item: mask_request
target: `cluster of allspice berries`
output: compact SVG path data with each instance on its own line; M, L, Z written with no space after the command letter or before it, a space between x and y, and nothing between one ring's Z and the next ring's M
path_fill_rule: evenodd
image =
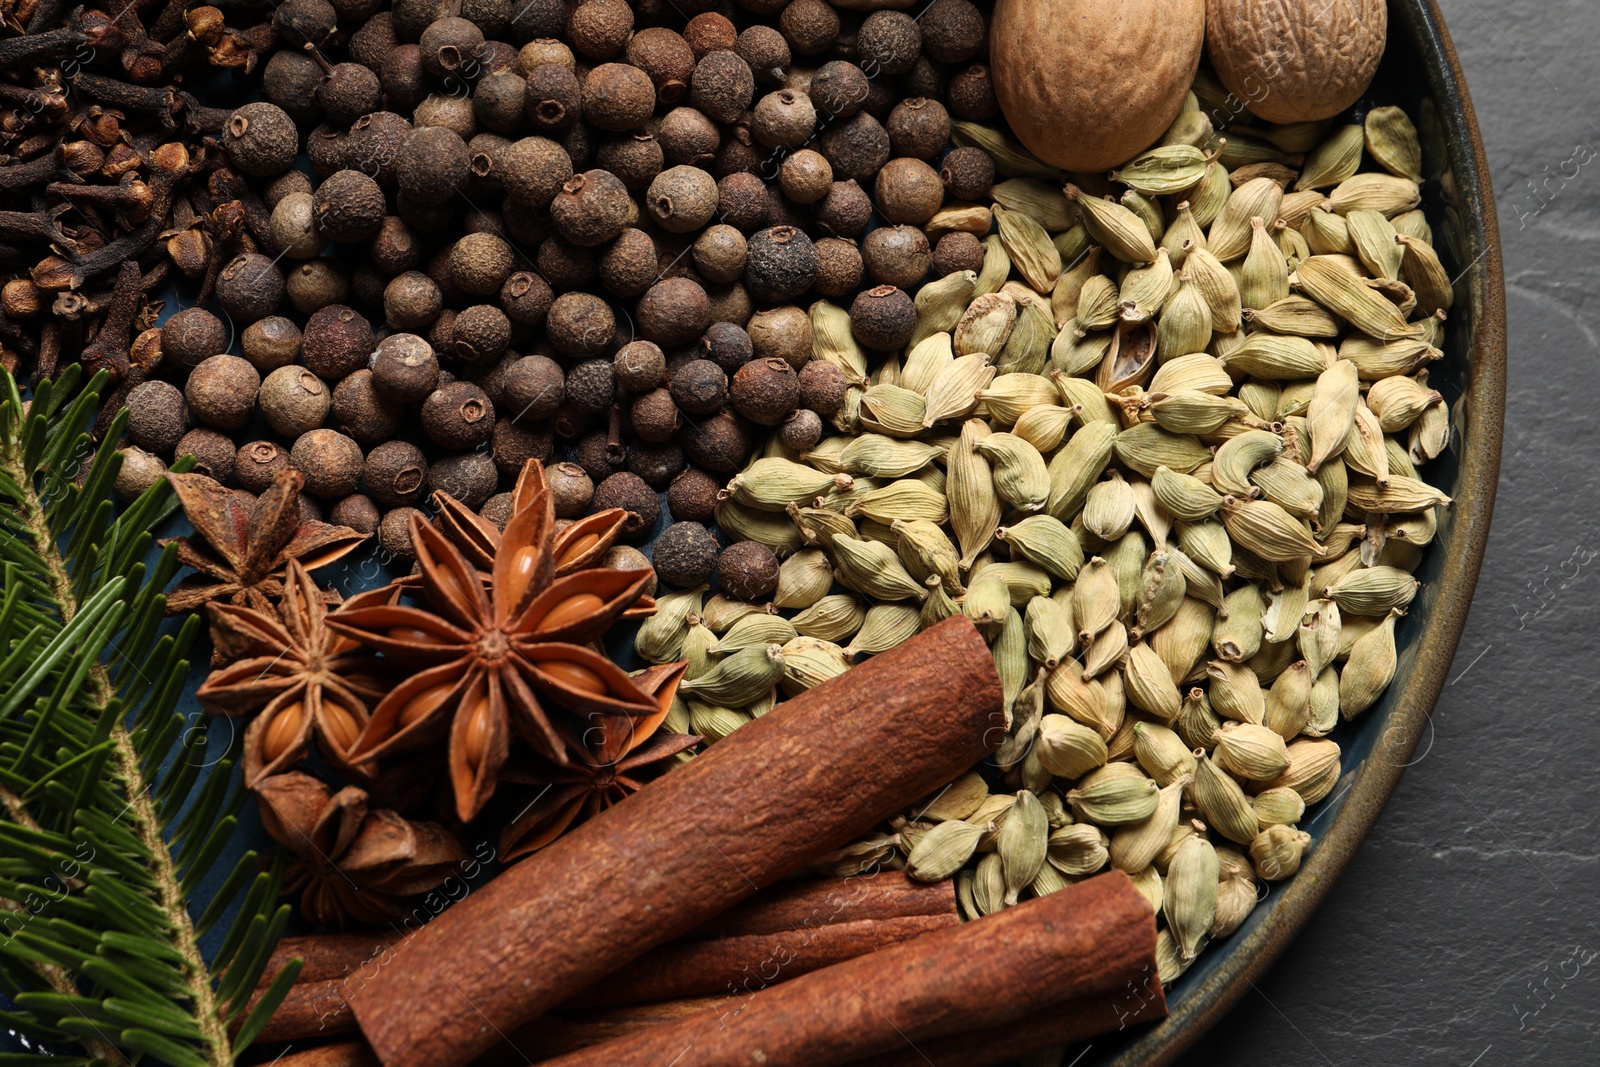
M981 234L927 224L952 201L986 198L996 169L982 148L949 148L951 122L997 115L987 68L987 18L970 0L936 0L919 14L840 10L821 0L662 3L615 0L398 0L383 10L365 0L286 0L271 17L277 46L260 66L262 100L236 109L217 142L268 212L265 239L218 271L211 302L173 313L160 332L169 373L127 395L133 445L124 488L136 491L176 455L194 453L201 469L254 493L286 464L306 474L306 511L375 534L392 554L409 555L406 520L438 488L503 522L509 481L530 456L547 461L561 519L615 506L633 513L624 539L643 544L669 512L653 561L667 585L693 588L718 572L719 543L710 531L720 490L767 436L798 452L816 444L853 383L834 363L813 360L809 304L822 298L848 303L856 340L881 353L903 348L917 319L912 296L924 278L982 266ZM721 567L723 584L754 598L772 592L777 560L742 548Z

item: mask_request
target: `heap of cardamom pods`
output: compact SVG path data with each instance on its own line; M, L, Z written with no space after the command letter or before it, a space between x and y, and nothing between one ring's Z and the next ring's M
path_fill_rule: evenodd
M998 132L957 122L957 139L989 150L1008 179L993 187L993 204L947 207L932 227L971 229L987 242L982 270L953 273L920 289L910 345L871 366L843 308L824 300L810 307L816 355L856 381L829 437L800 455L773 439L726 487L716 518L729 537L764 542L785 558L771 604L744 603L700 589L664 596L636 640L647 661L689 660L670 728L717 740L791 696L960 612L991 642L1012 725L996 760L820 865L837 874L887 864L928 880L955 876L962 908L974 918L1112 867L1127 872L1161 915L1160 973L1170 983L1210 941L1235 932L1256 904L1259 884L1293 876L1312 838L1298 824L1341 779L1340 747L1328 735L1375 703L1396 671L1395 624L1419 589L1413 572L1449 499L1416 472L1450 443L1449 409L1427 380L1453 294L1420 205L1421 153L1413 123L1396 107L1373 109L1361 125L1280 127L1219 139L1195 96L1160 145L1105 178L1054 173Z

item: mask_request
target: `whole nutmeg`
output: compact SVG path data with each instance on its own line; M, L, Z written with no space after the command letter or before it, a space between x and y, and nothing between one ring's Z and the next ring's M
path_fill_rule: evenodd
M625 471L610 475L596 487L592 504L595 512L615 507L629 512L620 533L623 539L636 543L644 538L655 525L660 516L660 503L658 494L636 475Z
M691 279L678 277L665 279L655 284L639 299L635 313L636 324L641 337L664 347L672 347L689 343L705 332L712 318L709 302L703 288Z
M739 414L756 423L769 426L778 425L798 403L800 394L798 377L795 370L786 360L772 358L753 360L740 368L734 376L730 391L732 405Z
M834 415L841 407L850 384L840 368L823 360L812 360L800 369L798 376L800 395L799 404L823 417Z
M330 391L324 382L310 371L302 367L286 366L272 371L261 384L258 401L262 413L274 431L285 437L296 437L321 426L328 413L331 402Z
M319 185L313 197L313 215L318 232L329 241L348 243L367 240L377 233L383 222L387 208L383 192L374 179L359 171L346 169L335 172Z
M495 410L487 394L477 385L459 380L443 384L425 399L421 408L421 422L427 436L442 447L453 450L472 449L490 440L495 420Z
M545 474L551 494L555 515L559 518L579 518L587 513L595 493L595 485L587 472L576 463L564 462L547 468Z
M292 167L299 150L299 135L294 120L281 108L271 103L259 102L244 105L233 112L222 130L222 147L236 170L251 176L268 177L282 173Z
M798 452L803 452L815 446L820 440L823 429L821 418L815 411L802 407L790 413L780 427L779 438L784 446Z
M693 106L715 121L728 124L738 121L750 104L754 95L755 80L748 64L731 50L716 50L708 53L699 60L690 81L690 100Z
M754 357L766 359L775 358L784 360L797 369L803 366L811 359L814 336L809 318L804 310L795 306L789 305L756 312L750 319L746 328L751 340Z
M662 349L654 343L646 340L635 340L621 347L613 359L613 372L616 383L628 392L643 393L658 387L664 379L666 363Z
M422 337L408 333L395 333L385 338L375 349L372 365L373 384L382 396L396 403L414 403L422 400L437 388L439 377L438 361L431 345Z
M209 357L226 351L229 344L229 330L215 314L202 308L179 309L161 327L161 346L164 358L183 366L194 367Z
M698 167L679 165L664 171L651 181L645 196L645 207L651 218L664 229L674 233L690 233L706 225L717 210L719 196L717 184L710 174Z
M928 272L932 262L932 251L926 236L921 230L909 225L880 227L870 232L863 241L862 253L867 275L877 283L891 285L908 290L914 289Z
M857 341L869 348L885 351L897 350L908 343L916 325L917 313L913 300L908 294L892 285L881 285L860 293L855 297L850 309L851 332Z
M306 259L319 256L327 246L328 238L318 231L314 213L315 197L309 192L296 192L285 195L272 210L270 225L273 240L286 256L292 259Z
M238 449L234 458L234 473L239 486L251 493L264 493L278 473L290 466L289 452L277 443L263 440L248 443Z
M232 440L227 434L211 429L202 427L191 430L180 439L174 450L174 457L194 456L193 472L205 475L219 482L225 482L232 476L236 457L236 449Z
M1249 100L1250 111L1269 123L1301 123L1333 118L1356 102L1371 84L1383 55L1387 36L1387 5L1380 0L1338 0L1316 5L1265 4L1257 0L1221 0L1203 5L1207 53L1220 81L1241 100ZM1175 56L1171 62L1173 78L1181 77L1183 68ZM1189 29L1190 10L1184 9L1183 29Z
M254 412L261 378L253 366L242 358L220 353L205 360L191 371L184 392L190 411L198 422L217 429L234 430L242 428Z
M654 110L656 101L654 86L645 71L625 63L605 63L592 69L584 80L582 94L582 111L584 120L600 129L622 132L642 127Z
M373 499L384 508L391 508L413 504L422 498L428 465L421 450L410 442L394 440L382 443L369 452L364 465L364 480Z
M686 414L698 416L711 414L721 409L728 399L729 393L728 377L721 367L708 359L693 359L672 372L669 389L672 400L678 409Z
M669 526L656 541L651 554L653 566L659 579L674 588L685 589L705 584L717 568L718 546L716 540L705 526L697 522L679 521Z
M574 176L566 182L551 204L551 219L557 230L564 238L576 245L590 247L602 244L620 234L628 225L633 202L622 182L607 170L594 169Z
M708 523L713 522L721 484L705 472L696 468L688 468L674 478L667 489L668 508L674 520Z
M779 303L802 296L814 282L818 267L818 257L813 243L804 232L791 226L779 226L759 231L751 236L747 244L745 283L754 299L766 303Z
M1204 42L1225 55L1228 42L1221 29L1207 41L1207 0L1175 0L1159 5L1160 17L1129 19L1128 12L1089 0L1010 0L996 6L990 31L992 73L999 104L1018 140L1043 161L1069 171L1098 172L1120 165L1157 140L1178 114L1193 81ZM1258 10L1311 9L1306 5L1241 4L1228 6ZM1294 38L1265 32L1259 39L1281 42ZM1279 96L1279 78L1270 78L1271 96ZM1259 24L1240 28L1253 37ZM1346 60L1347 48L1339 47L1338 56Z
M722 551L717 561L716 571L719 584L725 593L740 600L753 601L768 597L777 587L779 563L771 548L758 542L746 540L734 543Z
M938 172L922 159L903 157L889 161L878 174L875 183L875 198L879 209L888 221L895 224L921 225L933 217L943 204L945 189Z
M324 499L336 499L355 492L363 475L364 459L360 447L352 438L332 429L316 429L303 434L295 441L290 453L290 464L305 476L305 492Z
M128 435L135 445L149 452L161 455L171 455L174 447L187 430L188 413L183 394L174 386L158 379L137 384L128 394L126 399Z

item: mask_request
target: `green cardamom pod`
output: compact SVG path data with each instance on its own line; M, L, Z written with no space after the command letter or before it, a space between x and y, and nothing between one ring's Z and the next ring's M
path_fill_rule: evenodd
M803 635L792 639L783 646L784 665L780 685L786 695L790 697L847 672L852 666L851 658L837 643L815 636Z
M1148 227L1138 214L1121 204L1086 194L1076 185L1068 184L1064 191L1067 200L1079 207L1081 219L1090 237L1114 257L1127 263L1140 264L1151 262L1155 257L1156 249Z
M1208 825L1224 837L1239 844L1248 845L1260 831L1259 822L1241 786L1213 758L1201 756L1198 752L1195 779L1191 787L1191 798Z
M1183 961L1193 960L1203 946L1215 917L1220 879L1220 868L1215 849L1205 837L1198 834L1186 839L1169 863L1165 881L1163 913Z
M680 683L679 691L692 703L698 701L730 707L737 707L752 703L777 684L783 673L784 658L781 644L746 647L724 659L705 675Z
M1153 780L1142 777L1110 779L1087 788L1074 789L1067 793L1068 803L1079 816L1100 826L1118 826L1141 822L1153 815L1159 802L1160 789Z

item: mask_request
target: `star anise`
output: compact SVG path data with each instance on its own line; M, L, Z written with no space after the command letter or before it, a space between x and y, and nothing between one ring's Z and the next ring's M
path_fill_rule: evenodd
M179 561L199 572L184 579L167 597L167 614L188 613L216 600L267 612L284 593L287 562L298 559L308 572L328 565L350 552L367 537L351 528L300 519L297 498L304 483L303 474L291 468L279 473L251 510L242 505L235 494L207 476L195 474L166 475L199 538L175 537ZM225 658L232 652L217 642L218 655ZM337 602L337 594L322 593L324 599Z
M662 764L701 741L699 736L657 732L667 715L688 663L682 662L650 667L633 677L640 688L656 697L658 711L648 717L630 720L599 719L586 733L569 766L563 768L544 761L504 774L506 779L545 787L507 826L501 836L500 856L509 862L545 847L570 828L590 818L633 793L666 768Z
M577 520L555 533L550 550L554 563L554 574L557 578L598 566L603 557L616 541L627 519L627 512L620 508L609 508ZM432 498L439 509L437 519L439 528L477 570L485 584L491 580L492 561L502 536L501 531L449 493L437 489ZM547 486L543 466L538 460L530 460L524 465L513 490L512 514L524 510ZM655 600L642 594L619 617L627 619L645 617L655 612ZM397 580L402 587L420 586L420 575L415 573Z
M333 793L322 781L297 771L266 778L257 789L260 815L268 833L293 854L283 885L284 896L301 891L301 911L314 924L343 926L349 920L372 924L386 923L407 913L401 899L438 886L467 856L455 838L437 824L410 821L387 809L370 809L366 792L352 785Z
M314 736L321 755L345 776L371 782L372 768L352 763L347 754L368 721L371 707L391 688L383 661L352 640L325 627L327 608L320 590L299 560L288 561L282 602L267 611L216 602L207 605L218 641L243 659L211 673L195 694L204 708L213 714L238 717L256 714L244 734L245 782L250 788L302 761ZM385 588L352 597L351 605L383 603L392 595Z
M512 728L540 754L564 767L575 736L564 715L552 719L545 702L576 715L639 719L658 713L657 701L614 664L589 647L634 602L650 577L649 572L587 569L557 579L552 498L541 476L521 509L514 512L489 559L492 581L486 586L460 548L418 516L413 515L408 528L421 570L421 592L432 610L398 604L346 607L329 616L328 626L403 663L427 666L383 698L349 755L355 759L376 759L433 744L448 735L450 775L459 816L464 822L476 816L495 789L500 768L507 762Z

